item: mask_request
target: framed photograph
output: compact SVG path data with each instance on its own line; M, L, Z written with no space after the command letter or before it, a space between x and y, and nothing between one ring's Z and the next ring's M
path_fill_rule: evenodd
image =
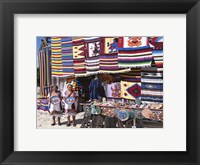
M72 0L61 0L57 1L45 0L38 1L26 0L11 0L7 1L1 0L0 5L0 46L1 77L0 86L1 95L0 104L1 128L0 139L0 158L1 164L137 164L179 164L184 165L188 164L195 165L200 164L199 127L200 116L198 111L199 85L199 50L198 46L199 40L199 1L181 0L170 1L166 0L158 1L146 0L142 1L128 0L88 1Z

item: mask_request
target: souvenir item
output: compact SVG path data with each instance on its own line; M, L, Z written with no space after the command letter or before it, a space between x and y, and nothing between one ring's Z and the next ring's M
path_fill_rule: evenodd
M51 103L54 105L56 105L60 103L60 98L57 96L52 96L51 99Z
M75 100L75 98L73 97L67 97L65 101L67 104L73 103Z
M152 111L149 109L145 109L141 111L141 114L146 118L150 119L152 114Z
M100 114L101 112L101 108L99 106L91 105L91 114Z
M83 111L84 111L86 116L91 115L91 110L90 106L86 105L83 106Z
M129 112L128 114L127 110L120 110L117 114L118 119L122 121L125 121L129 119Z

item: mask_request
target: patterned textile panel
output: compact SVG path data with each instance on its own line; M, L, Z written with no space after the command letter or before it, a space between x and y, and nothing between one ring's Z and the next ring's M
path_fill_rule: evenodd
M71 38L73 39L73 52L74 68L74 73L76 77L86 76L86 67L85 60L84 45L84 39L80 37L75 37Z
M149 44L152 49L153 49L152 54L153 52L153 57L157 68L159 69L157 70L162 72L163 70L163 37L148 37Z
M100 50L101 48L100 53L102 55L113 54L117 54L118 52L118 37L101 37Z
M118 37L118 47L119 45L118 52L118 57L119 67L125 68L130 67L130 68L141 67L150 67L152 62L152 50L149 45L148 47L148 42L147 37Z
M121 94L121 87L120 82L114 82L116 83L106 84L105 87L105 93L107 98L120 98Z
M163 74L161 73L156 73L152 72L146 73L148 72L142 72L141 75L142 75L141 80L141 98L142 102L163 102Z
M118 63L118 37L101 37L100 50L100 73L111 73L115 74L116 73L120 73L130 71L130 69L119 68Z
M64 76L67 76L74 75L74 70L73 55L72 41L72 37L62 37L61 40L62 57L63 73Z
M86 71L87 75L97 74L99 71L99 63L100 47L100 37L86 37L88 38L84 38L84 43L85 47L84 45L85 51L84 49L86 60L85 58L86 67Z
M131 82L121 81L121 97L125 99L136 100L134 99L140 98L141 94L141 83L135 82Z

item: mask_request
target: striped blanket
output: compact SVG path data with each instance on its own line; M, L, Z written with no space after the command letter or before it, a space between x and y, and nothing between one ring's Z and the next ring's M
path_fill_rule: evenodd
M52 58L51 56L52 64L52 76L55 77L66 77L70 76L74 74L73 64L73 60L72 43L72 37L51 37L51 44L52 52L51 50Z
M151 66L152 58L152 50L149 45L148 47L148 42L147 37L135 37L138 39L133 40L134 37L119 37L118 40L119 42L118 47L119 45L118 53L118 57L119 67L125 68L130 67L130 68L141 67L149 67Z
M163 102L163 75L162 73L148 72L150 73L144 72L142 72L141 75L141 98L142 102Z
M63 74L68 76L72 75L70 76L74 75L74 69L73 56L72 41L72 37L62 37L61 40L62 56L63 73Z
M132 68L130 72L124 73L123 73L120 75L121 79L121 80L129 82L141 82L141 69L139 68Z
M73 52L74 68L74 73L76 77L86 76L86 69L85 60L84 45L84 39L79 37L73 37Z

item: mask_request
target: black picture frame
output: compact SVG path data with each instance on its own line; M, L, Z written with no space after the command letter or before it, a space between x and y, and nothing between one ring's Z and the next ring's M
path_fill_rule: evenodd
M108 165L117 164L162 165L200 165L200 116L199 107L200 103L198 102L200 91L199 82L200 84L200 67L197 65L200 64L200 48L199 44L200 34L200 4L198 0L56 0L0 0L0 85L0 160L1 164L74 164L104 164ZM185 152L129 152L71 152L31 152L14 151L14 67L14 14L58 14L70 13L76 13L80 14L85 13L94 14L116 13L125 14L146 14L150 13L159 14L186 14L187 30L186 34L187 44L187 64L186 68L187 80L187 129L187 151Z

